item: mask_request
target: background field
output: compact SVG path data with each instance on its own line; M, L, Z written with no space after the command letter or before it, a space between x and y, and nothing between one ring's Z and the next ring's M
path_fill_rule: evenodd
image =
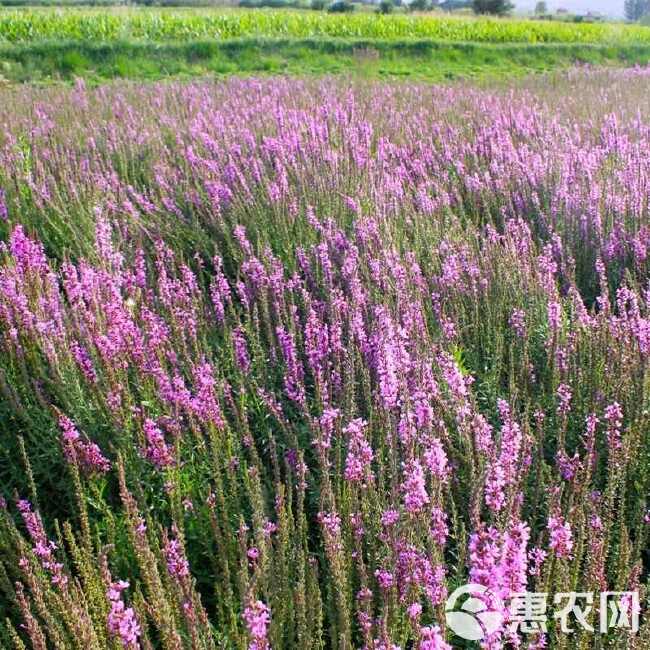
M173 9L76 9L6 10L0 13L0 39L7 42L32 42L44 39L63 39L111 41L129 39L153 41L185 41L200 38L224 39L246 37L313 38L317 37L385 39L426 38L453 42L522 43L580 43L601 44L650 43L650 28L640 25L604 24L578 24L510 19L391 15L385 16L369 13L345 15L306 11L275 10Z
M615 24L583 24L505 19L397 15L383 16L372 13L337 15L311 11L216 9L125 9L121 8L65 9L0 10L0 74L6 81L46 81L83 76L94 82L112 78L156 79L171 76L277 73L304 74L351 73L362 76L439 80L457 77L502 77L584 63L629 65L646 63L650 58L650 27Z

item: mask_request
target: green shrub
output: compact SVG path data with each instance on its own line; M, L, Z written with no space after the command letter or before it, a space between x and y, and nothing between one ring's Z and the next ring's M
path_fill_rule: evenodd
M337 0L328 6L328 12L333 13L349 13L355 11L355 5L354 5L346 0Z
M431 9L431 4L430 0L412 0L407 6L410 11L426 11Z

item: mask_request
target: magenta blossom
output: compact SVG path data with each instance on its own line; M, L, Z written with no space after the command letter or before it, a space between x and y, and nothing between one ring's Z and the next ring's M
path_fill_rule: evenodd
M550 547L559 558L569 558L573 547L572 532L570 526L562 517L558 512L549 517L547 526L550 534Z
M268 650L270 647L267 637L269 624L271 620L269 608L262 601L258 600L249 604L245 609L243 613L243 618L247 628L250 638L248 650Z
M78 464L81 469L88 474L97 473L105 473L109 471L111 467L110 461L104 457L99 447L95 443L83 440L80 434L71 420L62 414L59 418L59 423L62 433L63 449L67 460L72 463Z
M141 633L141 629L137 620L134 610L130 607L126 607L122 599L122 592L129 587L129 583L125 581L118 581L110 584L107 590L107 597L111 605L111 609L108 615L107 624L109 633L119 641L123 647L129 650L137 650L140 646L138 639Z

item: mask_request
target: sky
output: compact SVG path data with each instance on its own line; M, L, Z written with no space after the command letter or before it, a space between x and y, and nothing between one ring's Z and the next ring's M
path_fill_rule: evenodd
M549 10L553 11L560 7L565 8L571 12L580 13L586 13L590 10L599 12L607 16L616 17L622 17L624 0L546 0ZM521 10L532 10L536 4L536 0L513 0L516 7Z

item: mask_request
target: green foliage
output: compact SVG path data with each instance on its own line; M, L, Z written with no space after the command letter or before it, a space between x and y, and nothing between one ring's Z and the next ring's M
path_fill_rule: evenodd
M406 7L411 11L424 11L428 10L432 8L432 3L428 0L412 0Z
M330 13L352 13L355 9L355 5L347 0L337 0L330 4L326 10Z
M473 0L473 9L476 14L489 14L499 16L507 15L515 6L508 0Z

